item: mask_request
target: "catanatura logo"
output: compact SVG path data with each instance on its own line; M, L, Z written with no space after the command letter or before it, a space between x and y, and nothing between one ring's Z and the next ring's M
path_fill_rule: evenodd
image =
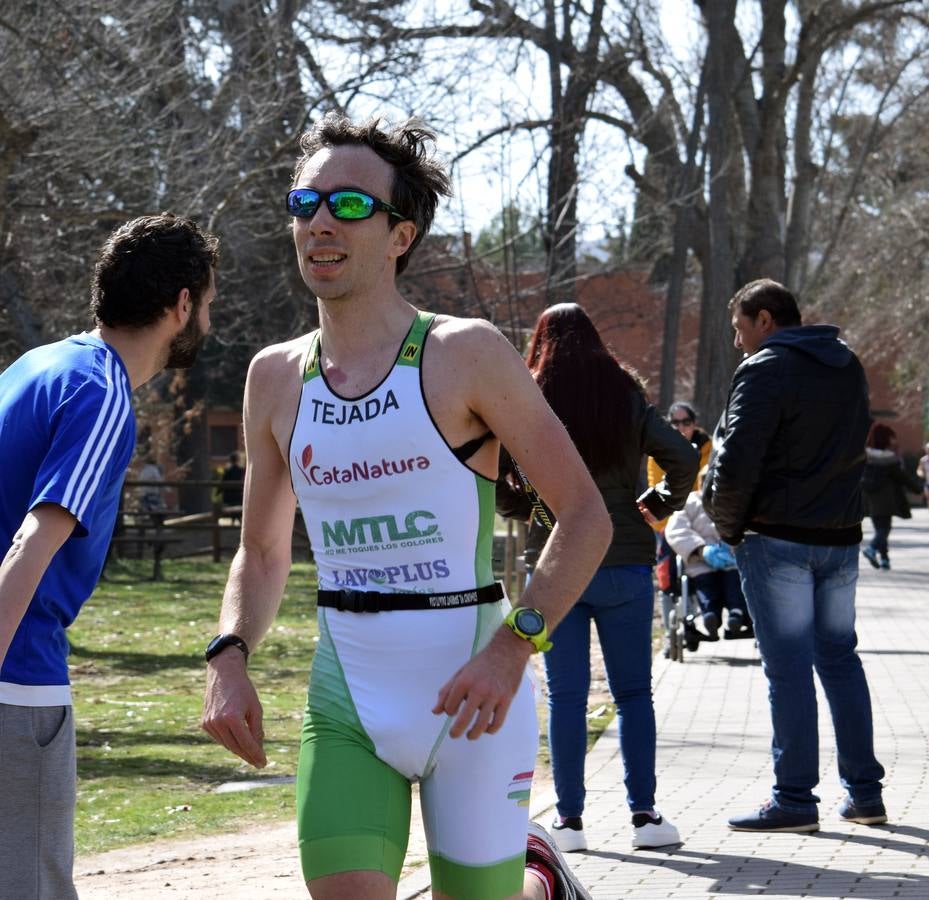
M295 463L309 485L322 486L373 480L425 470L431 466L429 458L421 455L398 459L388 459L383 457L379 460L373 461L365 460L327 466L312 464L313 452L312 446L308 444L303 450L299 461L295 458Z
M388 549L410 547L443 542L443 538L435 521L437 517L433 512L426 510L414 510L407 514L401 524L395 515L382 515L358 518L349 520L321 521L321 529L325 553L332 554L360 552L373 548Z

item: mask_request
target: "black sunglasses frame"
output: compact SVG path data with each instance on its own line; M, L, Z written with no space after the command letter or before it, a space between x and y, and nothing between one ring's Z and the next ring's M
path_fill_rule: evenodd
M288 192L286 200L287 213L296 218L311 219L318 211L324 201L333 217L340 221L364 221L372 217L379 211L383 211L402 220L407 218L390 204L364 191L354 188L341 188L328 192L324 192L309 188L296 188ZM358 195L371 201L372 205L368 215L357 217L348 217L339 215L338 209L332 198L340 194L351 194ZM304 192L308 192L317 195L317 201L311 212L295 212L291 202L293 196Z
M684 419L668 419L669 423L673 426L689 426L694 424L694 419L688 417Z

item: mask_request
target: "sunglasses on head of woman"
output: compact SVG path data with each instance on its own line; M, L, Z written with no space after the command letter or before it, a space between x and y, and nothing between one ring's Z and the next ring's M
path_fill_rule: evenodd
M290 191L287 196L287 209L290 215L299 218L312 218L324 201L334 218L345 221L358 221L370 218L379 210L401 219L405 218L397 209L390 204L360 190L348 188L328 192L322 192L309 188L297 188Z

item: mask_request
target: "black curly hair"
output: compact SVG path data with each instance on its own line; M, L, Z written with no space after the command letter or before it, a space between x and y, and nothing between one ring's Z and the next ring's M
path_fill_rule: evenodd
M212 274L219 261L218 241L216 237L200 229L193 221L165 212L158 215L138 217L117 228L107 239L100 249L91 282L90 309L96 323L112 327L142 328L154 324L177 302L178 295L184 287L190 291L194 313L211 282Z

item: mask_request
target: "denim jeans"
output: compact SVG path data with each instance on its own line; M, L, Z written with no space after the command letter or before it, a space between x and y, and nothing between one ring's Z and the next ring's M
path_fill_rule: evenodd
M691 584L701 611L704 615L710 611L721 619L723 609L745 612L746 606L738 572L733 569L701 573L690 578Z
M736 549L737 561L768 684L773 731L772 748L775 780L772 795L778 806L800 814L815 811L819 798L812 793L819 779L817 704L813 678L814 667L827 697L836 736L839 779L857 805L867 805L881 799L883 769L874 756L872 712L866 676L856 650L855 591L858 574L858 545L843 547L800 544L751 533Z
M654 808L656 731L651 692L651 636L654 601L651 567L641 564L600 567L583 594L552 634L553 648L544 655L549 696L549 735L558 811L563 816L580 816L584 810L584 772L587 733L586 715L590 682L590 621L596 625L610 689L618 710L619 737L629 808L636 813Z
M874 534L870 542L870 546L884 559L888 558L888 542L892 524L892 516L871 516L871 520L874 528Z

